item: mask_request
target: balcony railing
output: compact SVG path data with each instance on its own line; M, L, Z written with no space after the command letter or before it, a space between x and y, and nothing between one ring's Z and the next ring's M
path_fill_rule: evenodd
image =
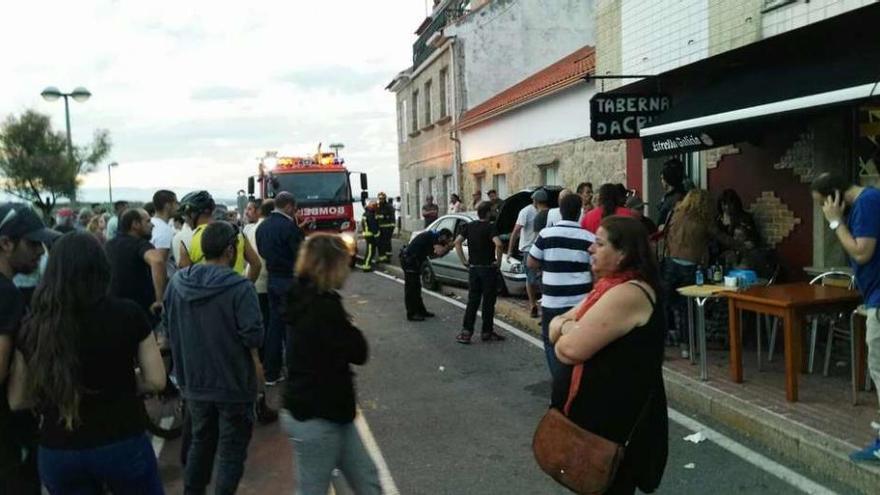
M429 45L428 42L435 33L441 30L450 22L452 22L465 15L470 11L470 0L454 0L447 1L445 6L443 6L434 13L430 24L421 34L413 46L413 68L417 67L429 57L433 53L436 48Z

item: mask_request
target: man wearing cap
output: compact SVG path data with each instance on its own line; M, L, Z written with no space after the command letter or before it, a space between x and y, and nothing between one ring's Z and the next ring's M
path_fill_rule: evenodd
M55 230L63 234L69 232L76 230L74 224L75 216L73 210L69 208L60 208L56 214L56 221Z
M45 249L43 245L51 243L59 234L47 229L36 213L25 205L0 204L0 394L0 463L0 493L40 493L40 486L36 470L35 451L29 452L28 461L21 463L21 448L28 445L28 439L22 436L28 429L23 421L30 417L29 413L13 415L9 410L6 398L6 384L11 357L25 309L24 296L12 282L14 275L31 273L37 269Z
M395 226L395 210L391 203L387 201L387 197L384 192L380 192L378 196L378 201L375 213L379 231L378 244L378 262L389 262L392 249L391 240Z
M548 209L548 197L546 192L542 187L532 193L532 203L520 210L508 244L508 256L513 256L515 247L517 247L524 264L527 259L529 251L536 237L535 220L539 212ZM530 306L530 315L534 318L538 318L537 295L539 291L540 275L539 270L530 268L526 265L527 284L526 289Z

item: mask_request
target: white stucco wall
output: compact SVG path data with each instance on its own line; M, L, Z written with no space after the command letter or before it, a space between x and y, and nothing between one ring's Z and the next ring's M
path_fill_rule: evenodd
M621 9L621 28L622 74L648 75L658 74L708 57L709 37L709 0L622 0Z
M542 99L471 128L465 129L460 133L462 158L462 162L466 162L546 145L590 135L589 100L595 93L595 85L591 83L580 83L559 93Z
M465 110L475 106L586 45L595 45L594 0L496 0L446 29L445 34L456 36L463 53L463 78L465 85Z

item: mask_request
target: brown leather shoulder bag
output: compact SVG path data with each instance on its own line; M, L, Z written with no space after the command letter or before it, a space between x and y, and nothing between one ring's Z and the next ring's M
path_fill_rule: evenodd
M541 469L559 483L576 493L583 494L602 494L609 488L623 459L625 450L637 426L641 421L654 394L650 395L624 445L619 444L581 428L568 418L572 402L578 391L583 371L583 365L578 365L573 368L568 397L563 412L551 407L541 420L533 437L533 453Z

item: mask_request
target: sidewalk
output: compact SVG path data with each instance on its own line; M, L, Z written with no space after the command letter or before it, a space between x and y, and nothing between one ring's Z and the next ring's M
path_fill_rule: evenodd
M870 422L877 419L876 393L861 392L858 405L852 406L849 394L849 374L846 368L834 370L829 377L823 377L819 366L813 375L801 375L801 400L794 404L785 400L783 357L780 349L772 363L763 362L763 372L757 370L754 348L744 350L745 383L735 384L728 377L728 351L709 351L709 381L699 381L699 367L668 352L663 374L670 406L683 411L707 416L757 441L784 458L807 466L816 473L836 479L865 494L876 494L880 485L880 467L854 463L847 458L850 452L867 444L871 438ZM515 298L499 298L496 307L496 317L539 336L541 320L529 317L527 300ZM462 301L466 300L467 288L442 285L442 294ZM399 266L385 265L384 270L391 275L403 277Z

